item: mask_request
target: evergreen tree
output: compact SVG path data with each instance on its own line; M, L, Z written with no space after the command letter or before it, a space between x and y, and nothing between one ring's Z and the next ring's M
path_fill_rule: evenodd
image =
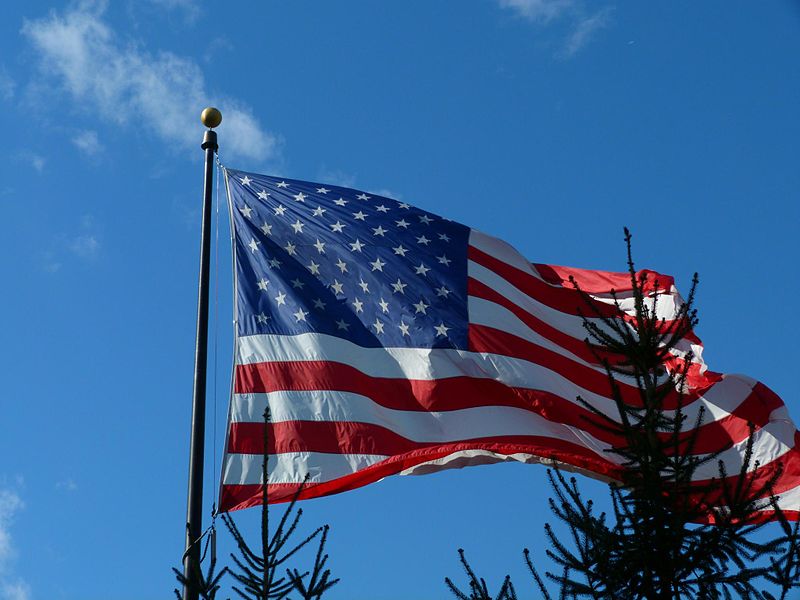
M718 456L730 446L722 446L712 453L694 454L705 415L702 407L689 428L684 411L692 353L673 353L698 322L694 302L698 280L695 274L687 301L670 322L658 317L658 302L665 292L650 272L636 273L632 257L630 232L624 230L635 314L632 319L608 318L572 278L571 283L584 299L583 323L588 335L586 342L605 371L617 414L606 415L578 396L577 401L589 411L588 423L620 440L610 451L622 459L621 479L609 486L613 515L597 512L591 500L583 499L575 477L566 478L557 468L547 471L554 495L550 500L551 512L569 529L570 544L557 536L549 523L544 528L550 547L545 553L564 570L560 573L545 572L545 577L559 586L561 598L655 600L744 598L773 600L774 596L761 588L766 581L781 589L780 600L800 585L800 540L798 525L791 526L777 504L772 488L781 474L779 468L765 481L757 481L753 472L759 465L753 458L754 427L751 423L740 471L731 476ZM468 575L469 595L447 579L446 584L459 600L495 600L461 553L461 561ZM783 534L760 542L768 533L759 509L772 508ZM707 464L715 465L719 476L703 486L694 481L697 470ZM525 549L524 557L540 593L548 600L552 598ZM635 384L641 402L625 401L619 384L623 381ZM513 586L507 577L496 600L517 600ZM623 311L618 296L612 292L613 302L621 315Z
M243 600L288 600L292 597L308 600L320 600L326 591L338 583L339 579L332 579L331 570L326 567L328 556L324 551L329 529L328 525L321 526L297 543L292 542L302 516L302 509L295 509L296 502L308 479L306 478L285 510L274 532L270 533L269 512L267 497L268 465L268 426L270 415L268 407L264 414L264 452L262 466L262 484L260 552L253 550L229 514L223 512L222 520L236 543L238 552L230 555L236 569L225 567L215 576L216 561L214 527L209 528L211 535L207 538L205 550L192 571L196 579L189 581L179 569L172 568L180 585L192 584L203 600L214 600L220 587L220 580L227 572L236 582L232 589ZM289 566L289 560L316 540L317 550L312 568L304 571ZM212 549L208 571L203 574L201 565L208 551L209 541ZM181 600L181 593L176 589L174 593Z
M237 544L238 554L230 554L237 570L231 569L230 574L238 583L232 588L243 600L257 600L288 599L293 592L304 600L318 600L340 580L331 578L331 570L325 567L329 556L323 552L329 529L328 525L321 526L298 543L291 542L302 516L302 509L295 509L295 504L308 478L307 476L283 514L274 532L270 535L267 493L268 469L267 452L269 413L268 407L264 414L264 451L261 490L262 494L260 552L253 551L229 514L223 514L222 519ZM288 568L288 560L317 539L317 554L311 570L302 572L295 568Z
M227 566L215 574L217 564L216 555L216 532L213 526L209 530L202 556L198 558L192 556L193 567L190 571L190 577L194 576L194 579L187 578L179 569L173 567L173 571L180 585L189 588L194 587L202 600L214 600L220 587L220 580L228 570ZM208 570L203 574L202 564L210 547L211 549ZM182 600L182 594L177 588L173 591L178 600ZM190 526L187 522L187 532ZM202 538L194 543L200 543Z

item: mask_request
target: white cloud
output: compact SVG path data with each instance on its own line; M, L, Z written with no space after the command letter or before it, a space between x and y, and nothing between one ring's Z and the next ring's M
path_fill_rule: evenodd
M517 12L519 15L532 21L548 22L563 15L567 11L574 6L574 0L499 0L500 6Z
M78 235L71 239L68 243L69 250L79 257L86 259L94 258L98 253L100 249L100 243L94 234Z
M193 22L200 16L201 12L200 6L196 0L149 0L151 4L167 10L182 10L188 22Z
M352 188L357 188L357 177L353 175L340 170L330 169L324 166L318 170L317 180L322 184L327 184L341 187ZM393 199L398 200L402 198L401 194L384 187L364 187L366 193Z
M606 7L591 15L580 19L566 41L562 52L562 56L567 58L572 56L585 46L598 31L604 28L609 24L612 11L611 7Z
M56 253L51 251L47 251L41 254L42 266L43 270L48 273L55 273L59 271L62 267L62 263L56 257Z
M6 100L10 100L14 98L16 87L16 83L6 71L5 67L0 66L0 98Z
M609 5L590 14L583 0L498 0L500 7L512 10L520 16L539 25L547 25L555 21L567 24L570 31L555 55L561 58L570 58L587 45L597 32L610 24L613 8Z
M5 489L0 491L0 573L2 573L7 569L9 561L15 554L10 528L11 524L16 513L25 506L18 494L10 490Z
M376 195L396 200L402 200L402 195L389 189L385 188L379 189L367 189L368 192Z
M4 582L0 590L2 593L1 600L29 600L31 597L31 592L30 587L24 582L20 580L17 580L13 582Z
M81 151L89 157L93 157L102 152L103 146L100 142L96 131L90 130L85 130L77 133L72 140L73 144Z
M86 214L80 217L79 223L83 233L66 238L66 248L71 252L80 258L87 260L95 259L99 254L101 249L101 243L97 232L99 228L95 218L90 214Z
M350 188L355 187L356 177L353 175L340 170L330 169L324 166L319 169L318 179L322 183L326 183L337 186Z
M41 173L46 165L46 158L36 153L29 150L23 150L18 153L17 158L28 164L38 172Z
M68 492L72 492L77 491L78 487L77 483L71 478L67 478L67 479L57 482L55 486L57 490L65 491Z
M158 136L176 148L196 150L202 131L198 115L207 104L217 105L223 112L223 123L219 129L221 150L225 156L262 161L276 157L278 143L274 135L264 130L250 109L234 99L212 96L207 92L202 71L195 61L167 52L151 53L133 42L122 40L103 19L104 6L83 4L61 15L53 12L46 18L25 21L22 30L37 52L43 76L57 80L65 92L77 103L111 123L122 126L131 124L154 130Z
M225 37L215 37L208 45L203 55L204 61L207 63L211 62L216 54L221 51L232 51L234 47L230 40Z
M16 555L16 551L11 533L11 526L17 512L24 508L24 504L17 492L7 489L0 489L0 600L27 600L31 597L30 588L25 582L11 575L11 562Z
M92 215L87 214L80 217L76 226L69 232L63 232L55 236L52 242L51 247L40 253L41 268L46 272L51 274L59 272L63 267L71 264L70 260L73 256L87 263L91 263L100 257L103 247L102 224L98 224ZM68 491L73 491L75 484L72 479L66 479L56 483L56 488Z

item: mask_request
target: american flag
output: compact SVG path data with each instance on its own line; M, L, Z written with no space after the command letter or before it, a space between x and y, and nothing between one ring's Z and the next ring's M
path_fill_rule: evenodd
M616 414L605 373L583 341L586 335L579 312L583 301L567 280L572 275L606 315L616 315L609 292L616 289L624 311L633 313L629 275L530 263L505 242L400 201L358 190L225 169L234 240L236 304L235 371L221 484L220 511L244 508L260 503L265 407L271 411L268 433L269 502L287 501L308 474L301 498L316 497L352 489L394 474L424 474L444 469L506 461L554 464L598 478L618 479L621 459L609 451L615 441L581 417L588 412L576 400L577 395L607 414ZM705 453L729 446L721 456L731 474L739 472L750 422L755 423L755 458L760 477L768 478L779 464L784 470L776 490L782 507L792 519L800 515L800 437L781 400L764 385L744 376L712 374L703 363L701 342L692 334L682 350L694 350L686 427L703 405L707 416L695 453ZM682 301L670 277L656 276L668 292L658 300L662 317L673 318ZM701 480L718 476L715 464L707 464L695 474ZM635 401L637 388L623 381L621 391Z

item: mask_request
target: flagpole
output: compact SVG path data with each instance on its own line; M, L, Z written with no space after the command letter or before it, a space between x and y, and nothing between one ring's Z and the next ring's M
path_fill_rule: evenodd
M184 585L183 600L199 600L199 591L195 584L198 574L193 571L199 567L202 529L203 477L206 397L208 319L210 265L211 215L214 156L218 148L216 132L212 130L220 124L222 116L216 108L209 107L202 111L201 121L208 129L205 133L201 147L205 152L203 205L202 213L200 263L193 395L192 408L186 535L184 559L184 575L188 583Z

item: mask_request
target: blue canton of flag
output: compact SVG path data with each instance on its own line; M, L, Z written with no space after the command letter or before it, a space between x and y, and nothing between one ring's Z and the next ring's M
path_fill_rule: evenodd
M399 201L361 191L225 169L234 227L237 273L237 335L323 333L340 337L365 347L467 348L467 256L468 228Z

